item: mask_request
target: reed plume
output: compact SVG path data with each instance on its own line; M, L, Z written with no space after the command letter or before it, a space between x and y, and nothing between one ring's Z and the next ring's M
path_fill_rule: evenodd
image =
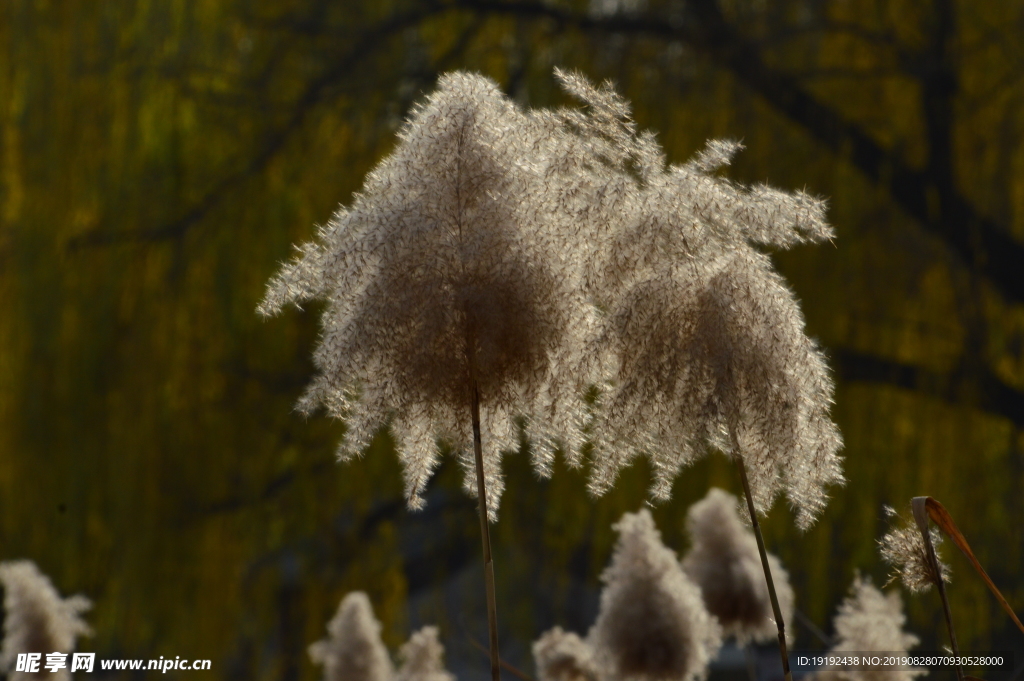
M885 507L885 513L894 519L895 525L879 542L880 552L883 560L891 566L892 572L889 583L899 579L907 589L913 593L923 592L938 584L940 579L947 584L950 580L950 567L939 559L937 549L943 538L940 532L935 528L930 528L929 533L932 544L936 551L937 573L931 562L920 529L910 522L901 519L896 511L890 507Z
M575 633L565 631L560 627L556 627L544 634L532 645L532 652L538 675L539 681L600 681L604 678L592 647Z
M652 496L667 500L676 474L713 446L745 461L756 509L763 514L781 491L787 493L801 527L807 528L825 505L827 485L843 482L838 454L842 439L828 415L834 389L821 350L804 334L804 321L795 297L755 244L778 247L833 238L833 230L824 220L825 202L802 192L788 193L765 185L743 188L715 174L742 148L737 142L714 140L690 163L666 167L663 152L651 133L638 134L627 102L608 84L596 88L580 75L557 71L562 87L586 105L586 109L559 112L570 143L561 138L575 183L567 210L576 210L578 221L601 221L601 227L591 231L589 290L606 313L601 334L593 341L594 353L604 359L609 378L594 427L591 491L599 495L611 487L618 472L640 452L651 458L655 475Z
M77 636L92 635L92 631L80 615L93 606L85 596L78 595L62 599L51 581L31 560L0 562L0 581L4 589L4 639L0 657L0 669L5 670L10 681L46 678L52 681L71 681L69 657L64 668L51 673L45 669L47 654L56 652L68 654L74 652ZM18 655L24 653L41 653L38 674L14 670Z
M433 626L427 626L414 633L399 651L399 657L402 662L394 681L455 681L455 677L444 669L443 660L444 647L438 639L438 628Z
M565 123L598 160L588 164L583 204L614 205L615 209L583 209L582 216L613 214L610 227L595 240L590 287L606 313L602 332L593 345L610 371L593 426L593 462L590 490L599 495L611 487L619 471L640 453L649 456L654 474L652 497L667 500L677 473L713 447L733 457L743 486L776 624L784 676L791 681L783 619L757 519L783 491L796 511L798 526L806 529L825 506L827 485L843 482L838 454L842 438L828 415L834 389L821 351L806 335L798 302L756 244L779 247L831 238L834 232L824 219L825 203L802 192L792 194L765 186L744 189L714 174L728 163L740 144L716 140L688 164L666 168L661 148L651 134L636 134L627 103L608 85L596 89L580 75L558 74L567 90L587 105L590 113L567 113Z
M601 577L604 584L599 615L588 636L588 642L608 676L622 681L663 681L706 678L708 664L721 646L721 628L705 607L698 587L684 573L674 552L663 545L649 511L643 509L636 514L626 513L614 527L620 533L611 564Z
M464 488L479 499L492 676L497 681L500 666L488 520L495 520L503 487L501 451L518 448L520 416L533 443L533 465L540 475L549 475L554 451L562 444L570 453L578 448L585 388L595 380L584 342L591 335L595 317L584 287L584 250L589 242L560 205L573 165L552 118L521 112L491 81L475 74L455 73L442 76L436 91L408 117L395 151L368 175L351 208L339 208L316 242L301 247L299 257L276 274L258 311L275 315L286 304L318 299L327 301L322 336L314 356L318 374L299 406L307 412L321 405L347 423L346 439L338 454L342 460L359 454L379 426L389 424L403 469L406 497L411 508L421 508L425 486L438 463L438 439L453 447L466 471Z
M310 645L308 651L312 661L323 666L324 681L394 681L394 669L387 650L380 637L381 626L374 616L370 602L366 594L362 592L351 592L343 598L335 615L327 626L329 636Z
M725 637L732 636L742 645L751 642L767 642L775 636L777 628L754 534L743 523L737 511L739 500L718 488L712 488L704 499L689 508L686 525L691 539L691 548L682 561L682 569L700 587L703 600L709 612L719 620ZM794 593L785 570L776 556L769 554L768 558L784 620L790 621L794 608Z
M299 255L273 278L258 312L271 316L290 303L326 299L322 336L314 356L318 374L298 407L307 412L321 405L348 425L340 459L358 455L381 424L390 424L404 472L406 494L411 508L419 508L427 481L438 463L437 438L454 447L467 471L465 488L477 494L470 413L478 403L488 515L494 521L502 492L501 451L519 448L517 417L526 415L538 472L546 474L559 439L575 442L582 412L581 394L593 377L587 373L583 339L592 334L593 313L583 291L580 229L569 230L550 186L568 173L550 169L558 155L551 123L519 110L489 79L465 73L443 75L435 92L411 114L399 135L399 146L369 174L350 208L340 207L314 242L299 247Z
M830 649L830 653L848 653L881 652L896 656L904 655L920 640L915 636L902 630L906 619L899 594L895 592L884 594L868 580L857 575L850 590L850 594L841 604L833 621L836 642ZM815 674L815 681L910 681L915 677L927 674L927 669L912 667L903 668L884 667L877 669L826 669Z
M704 453L709 443L741 461L747 470L754 508L763 515L781 490L787 493L801 527L808 527L826 503L825 486L842 481L837 455L838 433L826 414L832 387L821 355L802 332L802 320L794 297L772 271L767 256L744 246L709 263L681 265L634 285L610 318L610 329L619 357L618 381L606 398L600 437L613 427L619 428L612 440L631 439L651 457L655 474L654 497L667 499L677 473ZM620 448L616 454L602 452L595 460L594 486L599 492L612 482L614 474L631 459L630 450Z

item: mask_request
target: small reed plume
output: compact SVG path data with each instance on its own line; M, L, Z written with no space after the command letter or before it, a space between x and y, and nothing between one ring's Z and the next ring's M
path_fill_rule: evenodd
M687 527L691 540L691 548L682 561L683 570L699 586L706 608L722 624L724 637L734 636L739 644L769 641L776 636L776 626L755 536L743 523L737 512L738 498L714 487L705 498L688 509ZM787 622L793 617L794 593L784 569L776 556L769 554L768 558L783 616Z
M51 681L70 681L70 657L66 661L66 667L55 672L45 670L46 654L56 652L69 654L74 651L77 636L92 634L92 629L81 619L81 614L91 608L91 602L82 595L62 599L49 578L41 572L33 562L24 560L0 563L0 581L4 589L4 639L0 657L0 669L6 670L9 681L26 681L45 678ZM17 656L22 653L38 653L42 655L38 674L14 671Z
M395 681L455 681L455 677L444 669L443 660L444 647L438 639L438 629L434 626L427 626L414 633L399 651L399 658L402 662Z
M606 677L601 672L593 648L575 633L565 631L560 627L556 627L541 636L532 646L532 650L539 681L600 681Z
M705 607L698 587L684 573L675 554L662 543L649 511L644 509L634 514L626 513L614 527L620 534L611 563L602 576L605 587L602 593L599 615L588 636L588 642L611 677L624 681L679 681L705 678L708 665L721 645L721 628Z
M899 579L911 593L923 592L938 584L940 579L947 584L950 580L950 567L938 559L937 547L942 543L942 534L935 528L930 528L929 534L933 546L936 550L936 561L939 567L938 575L929 559L922 534L917 526L909 522L899 519L898 513L890 507L885 507L886 514L896 519L897 525L879 541L881 557L894 569L889 582Z
M310 645L308 650L312 661L324 667L324 681L393 681L394 669L387 650L380 637L381 624L375 619L368 596L362 592L351 592L343 598L335 616L327 625L329 636Z
M840 606L833 621L836 642L829 653L885 652L892 655L904 655L920 641L917 637L902 630L906 619L899 594L895 592L884 594L869 581L857 575L848 596ZM907 668L882 668L869 670L849 669L825 669L815 674L815 681L910 681L916 677L927 674L927 669L911 667Z
M894 568L894 574L889 582L899 576L911 592L927 591L932 585L936 586L941 603L953 654L959 658L960 653L945 585L949 580L949 568L940 561L936 547L941 541L941 534L929 525L928 502L933 500L929 497L914 497L911 501L911 511L917 527L905 523L895 528L880 541L882 557ZM962 665L954 667L958 681L964 681L965 677ZM890 507L884 507L888 516L897 516L896 511ZM989 583L994 590L994 584Z

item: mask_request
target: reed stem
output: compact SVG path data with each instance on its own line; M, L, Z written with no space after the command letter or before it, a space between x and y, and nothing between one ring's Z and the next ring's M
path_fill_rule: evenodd
M929 530L927 509L926 505L927 497L914 497L912 501L912 509L918 528L921 532L931 568L935 577L935 581L943 607L944 614L954 656L959 657L959 648L953 625L948 601L941 572L931 539ZM960 664L955 666L958 681L964 681L964 673Z
M774 617L778 630L778 642L785 681L792 681L792 675L789 664L788 653L785 637L785 626L768 562L767 555L753 502L745 467L734 431L730 429L734 450L734 457L744 491L748 510L751 520L767 584Z
M483 464L478 386L474 379L472 387L472 422L480 523L483 554L489 637L491 671L492 681L500 681L500 658L498 644L495 586L487 510L487 499Z

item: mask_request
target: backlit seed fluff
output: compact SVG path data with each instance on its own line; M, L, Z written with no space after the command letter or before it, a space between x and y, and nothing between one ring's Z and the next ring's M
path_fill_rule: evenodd
M615 527L619 534L611 564L601 576L605 586L601 596L599 615L588 636L588 641L609 678L625 681L678 681L706 678L709 663L721 645L721 628L705 607L699 589L682 570L675 554L662 543L649 511L644 509L634 514L626 513Z
M767 258L750 244L783 247L831 238L834 232L825 221L825 203L802 192L790 193L765 186L744 188L714 174L742 147L735 142L715 140L689 164L665 167L663 152L652 134L636 134L627 103L608 84L595 88L580 75L558 72L564 88L587 106L586 112L563 111L563 123L575 136L577 153L588 160L573 165L575 202L568 203L582 222L599 221L603 228L593 236L588 285L604 314L602 333L593 341L593 354L604 359L608 378L592 431L594 463L590 490L599 495L611 487L618 472L640 453L649 455L654 471L653 497L667 499L676 474L712 446L734 454L733 434L746 464L756 508L763 514L781 491L796 509L799 526L807 528L825 505L827 485L841 483L840 434L828 415L834 389L822 353L806 335L798 302Z
M23 560L0 563L0 578L4 591L4 639L0 657L0 669L6 671L9 681L27 681L31 679L47 678L51 681L70 681L70 656L66 667L55 672L48 672L45 668L47 653L59 652L68 654L74 652L77 636L93 634L90 628L82 619L81 614L91 608L91 602L83 596L78 595L62 599L48 577L39 571L34 562ZM41 653L40 673L15 672L16 657L21 653Z
M912 634L902 631L906 619L899 594L895 592L884 594L871 584L870 580L862 578L858 575L851 587L850 594L841 604L833 621L835 643L829 652L838 655L845 653L883 652L895 656L905 655L920 640ZM910 681L915 677L927 674L927 669L912 667L885 667L872 670L842 669L827 669L814 674L815 681Z
M375 619L368 596L362 592L352 592L345 596L340 604L336 614L327 626L329 636L310 645L308 650L312 661L323 666L323 681L393 681L394 669L387 651L380 637L381 624Z
M938 549L943 537L937 529L930 527L929 534L939 569L938 575L929 559L922 533L914 523L902 520L894 509L886 507L885 511L897 524L879 541L881 557L894 569L889 582L900 579L906 588L913 593L923 592L938 584L939 578L948 583L950 579L950 567L940 560Z
M589 644L574 633L565 631L560 627L556 627L546 633L532 645L532 652L539 681L601 681L604 677L601 673L593 650Z
M778 632L754 533L742 521L737 511L738 500L734 496L714 487L704 499L689 508L686 525L691 539L691 548L682 561L683 570L699 586L706 607L722 626L724 637L733 636L742 645L751 641L764 642L775 640ZM768 560L784 622L791 623L794 609L794 593L785 570L776 556L769 554Z
M455 677L444 669L443 660L444 647L439 641L437 627L427 626L414 633L399 651L400 667L395 681L455 681Z
M640 451L651 457L655 478L652 493L658 499L668 498L676 474L705 453L709 445L744 459L755 508L763 515L780 492L785 492L795 510L800 528L808 527L826 504L826 486L843 481L838 453L842 440L829 415L833 386L821 352L803 332L803 320L796 299L773 269L767 256L741 244L709 261L672 265L633 284L608 315L607 338L618 358L617 376L602 401L594 431L595 448L592 490L600 494L612 485L617 474Z
M518 448L517 417L525 416L537 471L547 475L555 448L577 449L584 407L580 396L596 376L582 340L592 335L595 314L582 285L586 227L570 224L571 211L559 206L567 184L561 133L550 117L519 110L488 78L453 72L442 77L435 92L411 114L400 134L398 147L371 172L350 207L338 210L315 242L300 247L298 257L275 276L258 311L274 315L286 304L318 299L327 301L321 339L314 356L318 374L299 407L309 411L320 405L347 423L346 441L339 452L342 459L359 453L379 426L390 423L404 471L405 492L411 507L419 508L426 483L438 463L437 439L455 447L465 468L473 470L471 412L475 384L479 394L489 515L494 519L502 491L501 450ZM465 487L475 495L476 476L466 471Z

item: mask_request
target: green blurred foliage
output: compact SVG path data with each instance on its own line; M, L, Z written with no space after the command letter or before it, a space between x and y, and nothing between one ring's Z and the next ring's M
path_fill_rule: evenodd
M639 127L657 131L671 162L683 162L710 137L740 137L746 145L729 176L830 196L837 243L778 254L775 260L803 302L809 330L836 360L838 384L834 415L844 434L847 479L814 529L801 535L780 503L764 523L767 544L791 571L799 608L825 630L856 569L886 581L875 544L886 528L882 504L904 508L912 495L929 494L945 504L1014 608L1023 612L1024 414L1012 412L1024 388L1024 303L988 278L984 257L965 261L936 229L907 212L886 177L863 172L851 147L830 145L698 38L708 6L752 45L768 69L782 73L910 168L930 168L939 156L929 135L928 69L944 67L955 75L949 156L958 193L1019 243L1024 240L1023 52L1014 40L1024 24L1023 4L998 0L950 2L679 0L619 3L619 14L600 13L606 2L499 3L386 1L353 5L309 0L116 1L99 3L8 0L0 15L0 558L33 558L64 593L83 592L95 601L95 638L79 646L100 656L212 658L214 674L237 679L314 679L306 653L347 590L368 591L392 650L420 623L438 623L450 655L481 660L466 638L484 639L477 519L454 464L441 468L421 515L403 509L399 472L385 432L361 460L336 466L332 456L344 424L296 415L291 408L310 376L319 309L296 310L264 323L254 312L270 274L360 186L364 174L389 150L403 115L447 69L464 68L487 73L524 105L566 104L550 74L556 64L615 81L633 102ZM507 457L508 486L494 534L503 648L514 663L529 668L528 644L555 622L584 631L594 614L594 596L615 540L609 525L644 503L649 471L638 462L601 501L586 496L583 474L558 465L551 480L537 481L522 453ZM964 650L1021 643L968 565L946 544L955 579L948 592ZM653 509L666 543L683 552L685 509L712 485L739 490L729 462L715 454L680 476L672 502ZM945 642L935 595L906 597L911 627L934 650ZM940 6L955 18L944 52L935 48ZM946 211L943 185L937 179L929 210ZM802 647L818 645L797 623Z

